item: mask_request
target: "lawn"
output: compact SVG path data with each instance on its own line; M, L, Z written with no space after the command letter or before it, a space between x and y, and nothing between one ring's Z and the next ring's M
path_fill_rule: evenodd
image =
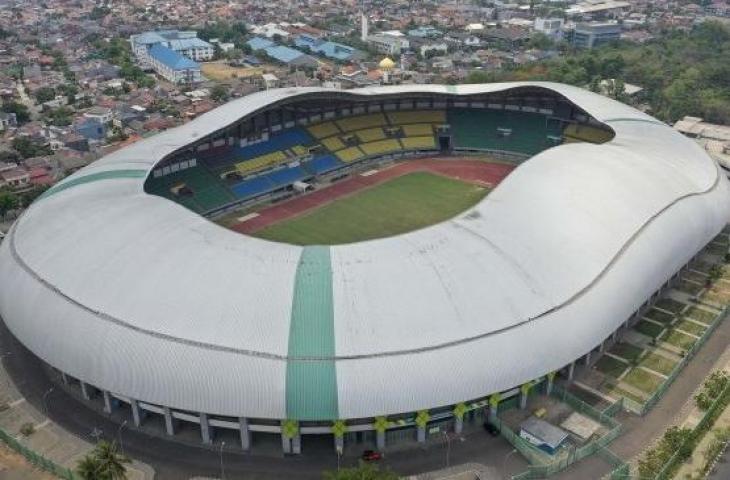
M705 284L708 279L708 276L697 272L689 270L691 271L686 271L682 273L682 278L694 281L701 284Z
M685 280L681 280L676 288L690 295L697 296L703 289L705 284L699 284L691 282Z
M653 393L662 383L664 379L656 375L650 373L645 370L638 368L634 368L623 378L623 382L649 394Z
M606 383L602 389L606 394L612 397L617 399L621 397L624 397L637 403L642 404L645 402L645 398L638 396L631 392L626 391L618 386L611 383Z
M610 352L630 362L637 361L638 359L644 351L642 348L633 345L625 342L620 342L611 347L609 351Z
M715 319L717 315L714 313L704 309L697 307L692 307L686 311L684 315L702 323L708 325L712 324Z
M633 328L637 331L652 338L656 338L663 332L664 328L654 323L643 320L637 323Z
M662 309L675 314L680 313L686 304L678 301L671 298L662 298L656 302L656 306Z
M672 330L663 340L668 343L684 350L686 350L689 348L695 343L696 339L690 336L683 333Z
M701 336L707 328L695 322L687 320L682 321L674 327L683 331L697 336Z
M665 375L669 375L674 368L677 362L676 362L656 353L649 353L639 362L639 366L640 365Z
M414 172L394 179L323 206L301 216L275 224L256 232L254 236L270 240L301 245L328 245L349 243L400 234L449 219L466 210L481 200L488 193L488 189L461 181L425 172Z
M643 315L646 317L664 324L668 324L672 322L674 318L674 315L667 313L663 311L652 308Z
M614 378L617 378L630 366L626 363L611 357L604 355L595 363L595 368L601 372Z

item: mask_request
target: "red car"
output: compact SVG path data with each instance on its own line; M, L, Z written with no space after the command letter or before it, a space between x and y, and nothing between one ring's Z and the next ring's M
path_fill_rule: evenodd
M373 461L377 461L382 459L382 453L377 451L371 450L365 450L362 455L362 460L368 462Z

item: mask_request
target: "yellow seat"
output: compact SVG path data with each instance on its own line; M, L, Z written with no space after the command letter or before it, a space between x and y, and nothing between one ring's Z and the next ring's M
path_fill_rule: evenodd
M402 126L403 134L407 137L424 136L433 135L433 125L429 124L408 124Z
M305 147L301 145L296 145L290 148L295 155L299 156L302 156L308 154L308 149Z
M354 132L357 137L361 142L365 143L383 139L386 138L385 134L382 128L378 127L375 128L365 129Z
M338 136L333 136L321 140L322 145L326 148L331 151L336 151L345 148L345 144L342 142Z
M382 140L363 144L360 146L364 152L368 155L376 155L383 154L395 151L401 150L402 148L398 140L392 139Z
M442 110L413 110L411 111L406 111L388 112L388 118L392 124L424 123L446 123L446 112Z
M346 163L353 162L365 156L362 151L359 147L355 146L356 147L351 147L335 152L335 155L342 161Z
M349 132L351 131L386 125L387 123L385 116L381 113L373 113L359 116L344 118L336 121L337 125L345 132Z
M327 122L315 125L309 127L308 130L311 135L318 139L334 135L340 132L336 125L332 122Z
M433 136L418 136L416 137L405 137L400 139L404 149L407 150L432 149L436 148L435 140Z
M579 141L593 143L603 143L610 140L613 136L611 133L596 127L585 125L570 124L563 130L563 135L566 137L567 143L573 143L570 141Z
M248 174L260 170L266 169L286 161L288 157L281 151L277 151L271 153L240 162L236 164L236 169L243 174Z

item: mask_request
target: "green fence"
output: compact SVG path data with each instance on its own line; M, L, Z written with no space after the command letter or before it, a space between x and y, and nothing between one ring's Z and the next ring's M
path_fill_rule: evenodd
M60 466L48 459L24 446L15 438L0 428L0 440L7 445L13 450L24 456L31 464L52 474L60 478L68 480L78 480L71 470Z
M513 480L523 480L544 478L563 470L574 463L586 457L602 451L620 434L621 425L613 418L613 414L621 408L611 405L609 413L599 411L558 386L553 386L551 396L567 404L575 411L601 423L608 430L599 437L590 441L584 445L562 449L555 455L549 455L528 442L513 431L498 418L492 420L500 430L502 436L510 442L530 463L528 470L520 474L513 476Z
M624 397L623 405L626 410L642 416L646 414L664 395L676 378L701 347L705 344L718 325L725 319L730 309L730 307L726 307L715 319L695 343L687 350L685 356L677 364L668 377L652 395L650 398L646 400L643 404Z

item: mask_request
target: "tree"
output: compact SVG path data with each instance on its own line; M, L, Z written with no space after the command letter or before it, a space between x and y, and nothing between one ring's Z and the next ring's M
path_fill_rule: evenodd
M323 477L326 480L397 480L398 476L388 469L382 471L377 465L360 461L358 467L344 468L337 471L330 471L324 472Z
M224 86L220 84L216 84L210 91L210 98L217 102L221 102L227 100L228 96L228 91Z
M2 111L8 113L15 113L18 124L27 123L30 119L30 114L26 106L20 103L13 101L3 103L2 107Z
M50 155L52 152L49 146L37 143L27 137L15 137L12 142L12 147L20 154L22 158L30 158L39 156Z
M19 200L17 196L11 192L7 191L2 191L4 192L0 192L0 218L5 219L7 214L11 211L16 210L19 206Z
M131 463L129 458L119 453L115 443L110 443L105 441L101 441L96 446L94 450L81 459L77 465L76 472L83 480L126 480L126 464Z
M44 103L54 99L55 97L55 90L50 87L42 87L37 90L34 95L38 104Z

